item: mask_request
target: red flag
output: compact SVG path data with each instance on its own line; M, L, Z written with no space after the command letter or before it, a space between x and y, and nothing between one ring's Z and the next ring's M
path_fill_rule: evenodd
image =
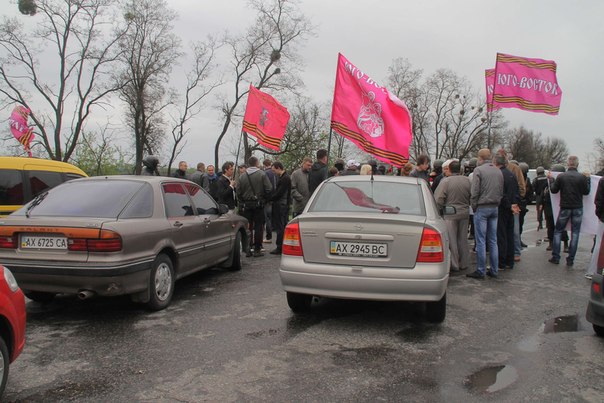
M280 144L285 132L290 116L289 111L271 96L258 90L250 84L246 109L243 124L243 131L255 137L259 144L274 150L280 150Z
M412 140L412 126L410 114L405 104L385 88L380 86L367 75L362 72L343 56L339 54L332 110L331 125L333 130L352 141L363 150L381 160L400 167L408 162L409 146Z

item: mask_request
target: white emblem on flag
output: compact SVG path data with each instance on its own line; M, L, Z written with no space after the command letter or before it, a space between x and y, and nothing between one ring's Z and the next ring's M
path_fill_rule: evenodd
M375 94L371 91L366 94L363 94L363 104L361 107L357 120L357 124L359 128L373 138L379 137L384 134L384 122L381 116L382 111L382 107L380 103L375 101Z

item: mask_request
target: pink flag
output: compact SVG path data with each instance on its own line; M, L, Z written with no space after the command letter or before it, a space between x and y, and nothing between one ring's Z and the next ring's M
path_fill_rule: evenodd
M411 117L405 103L389 92L386 88L379 85L350 62L343 55L339 53L333 104L332 109L331 128L344 137L350 140L363 150L381 160L399 167L408 162L408 152L412 137L412 130Z
M257 89L250 84L246 109L243 124L243 130L247 133L255 137L259 143L268 148L279 151L281 142L286 130L290 115L287 109L283 106L271 96Z
M24 147L31 158L32 155L30 145L31 142L35 136L33 132L33 128L28 127L27 123L29 115L32 111L24 106L18 105L13 110L9 119L9 123L11 128L11 131L14 136Z
M495 107L493 105L493 96L495 77L495 69L486 69L485 72L486 96L487 112L491 112L494 109L499 109L499 106Z
M519 57L498 53L495 71L495 79L493 95L493 107L510 108L515 108L554 115L559 113L562 91L558 84L556 76L556 65L555 61Z

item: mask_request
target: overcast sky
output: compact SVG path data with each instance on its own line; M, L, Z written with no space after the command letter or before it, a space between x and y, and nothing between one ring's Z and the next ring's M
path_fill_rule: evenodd
M596 137L604 137L600 103L603 81L599 76L604 60L602 45L604 38L604 1L592 0L577 2L557 0L493 0L489 1L467 0L426 0L420 1L386 0L347 1L341 0L301 0L300 8L318 28L315 37L307 41L301 53L305 61L303 77L307 93L317 102L331 102L338 51L382 86L386 83L387 70L394 58L406 57L415 68L422 68L426 76L441 68L447 68L468 79L476 91L484 91L484 70L494 67L497 52L526 57L554 60L558 66L558 82L563 92L559 116L554 116L504 108L503 114L513 128L523 124L529 130L565 139L572 154L577 154L584 163ZM168 0L168 4L180 14L175 28L185 43L225 31L238 32L251 23L254 17L245 0ZM214 143L220 131L221 122L216 110L209 110L197 122L188 139L188 148L179 156L193 166L198 162L213 162ZM220 159L230 158L227 151L233 147L225 144Z
M467 0L431 0L417 1L383 0L352 1L348 0L302 0L301 9L318 27L317 36L309 40L302 51L305 62L304 80L309 94L318 102L331 101L338 52L344 54L349 60L384 86L388 68L394 58L404 57L427 75L440 68L447 68L468 79L477 91L484 91L484 69L494 67L497 52L526 57L554 60L558 66L558 81L563 93L559 116L554 116L504 108L503 114L513 128L523 124L529 130L565 139L571 152L586 162L587 154L592 151L594 138L604 137L601 114L603 107L600 102L603 84L599 76L604 60L602 45L604 38L604 2L598 0L577 2L544 0L495 0L491 1ZM184 36L197 36L226 29L233 31L246 24L249 13L244 0L204 1L171 0L170 4L180 15L179 32ZM206 161L212 160L212 154L205 142L199 143L191 137L189 150L182 155L191 165L199 159Z

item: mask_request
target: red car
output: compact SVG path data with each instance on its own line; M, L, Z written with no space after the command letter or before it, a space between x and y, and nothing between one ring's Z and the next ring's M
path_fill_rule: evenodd
M0 390L0 398L1 398L7 382L9 371L9 363L11 363L19 356L23 349L25 342L25 333L26 319L25 300L24 296L11 272L5 267L0 265L0 364L1 377Z

